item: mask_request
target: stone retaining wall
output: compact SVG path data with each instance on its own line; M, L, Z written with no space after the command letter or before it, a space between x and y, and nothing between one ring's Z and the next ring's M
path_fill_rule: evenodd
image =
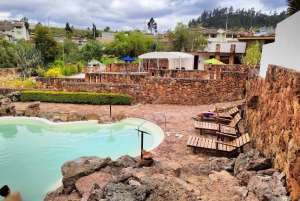
M0 76L7 77L5 76L12 75L17 75L17 74L22 72L22 69L20 68L0 68Z
M193 105L208 104L225 101L241 100L244 96L245 80L248 74L239 72L221 72L223 79L215 80L188 79L184 78L180 79L156 77L147 77L144 75L135 74L137 75L115 74L106 74L102 75L101 79L97 78L98 82L94 77L91 83L86 82L82 83L74 83L62 82L62 86L61 90L68 91L91 91L102 92L123 93L133 95L133 103L164 104L172 104ZM58 88L59 86L53 87Z
M69 82L73 84L76 83L85 82L85 79L83 78L49 78L37 77L36 80L37 88L40 89L48 89L61 90L62 88L62 83L65 82Z
M246 101L248 107L246 107L246 128L252 135L252 144L267 156L272 158L274 163L275 168L279 168L285 172L287 176L287 185L293 199L294 200L300 200L300 114L300 72L284 68L277 66L269 65L265 80L258 76L252 77L246 86L247 90Z

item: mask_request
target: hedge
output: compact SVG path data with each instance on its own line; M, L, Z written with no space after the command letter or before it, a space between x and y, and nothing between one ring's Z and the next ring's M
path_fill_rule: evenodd
M67 92L47 91L21 91L20 96L20 98L22 102L36 101L46 102L63 103L81 103L88 104L101 105L110 104L110 97L111 99L111 104L116 105L130 105L132 102L132 96L123 94L106 93L86 92Z

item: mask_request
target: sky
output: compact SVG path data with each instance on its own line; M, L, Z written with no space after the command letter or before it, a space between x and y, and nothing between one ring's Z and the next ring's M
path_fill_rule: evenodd
M244 8L247 10L253 7L256 12L261 11L264 13L269 14L270 11L279 13L287 9L286 4L286 0L252 0L250 1L244 0L158 0L50 0L0 0L0 20L19 20L26 17L30 23L36 23L40 22L44 25L54 27L65 27L67 22L76 29L83 29L92 28L94 22L98 30L102 30L107 27L110 27L111 31L132 30L136 29L141 30L147 30L147 24L152 16L157 24L157 29L159 33L163 33L168 30L174 30L178 22L182 22L187 25L191 19L196 19L201 15L204 10L212 10L219 7L221 8L233 6L233 10Z

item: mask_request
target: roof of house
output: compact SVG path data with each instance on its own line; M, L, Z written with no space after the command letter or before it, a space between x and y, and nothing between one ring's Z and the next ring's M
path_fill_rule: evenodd
M170 58L168 59L175 58L191 58L195 57L193 55L181 52L151 52L143 54L137 57L141 59L145 59L162 58Z
M5 21L0 21L0 30L3 31L3 30L5 31L9 31L13 29L15 27L23 27L23 23L18 21L13 21L15 20L10 21L4 20Z

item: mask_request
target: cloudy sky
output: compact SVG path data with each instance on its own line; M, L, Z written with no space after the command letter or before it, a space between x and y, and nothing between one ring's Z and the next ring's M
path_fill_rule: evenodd
M76 28L86 29L87 27L91 27L94 22L98 29L104 29L107 25L112 31L129 30L135 29L144 30L145 22L147 23L152 16L157 23L158 29L161 33L169 29L173 30L178 21L188 25L189 20L199 17L204 10L211 10L219 7L221 8L233 6L234 10L241 8L249 9L254 7L256 12L260 10L264 13L276 11L279 13L286 9L286 0L253 0L249 1L243 0L156 0L0 0L0 20L20 20L23 16L27 17L30 23L36 23L40 22L44 25L48 25L48 19L51 26L60 27L65 27L67 22Z

